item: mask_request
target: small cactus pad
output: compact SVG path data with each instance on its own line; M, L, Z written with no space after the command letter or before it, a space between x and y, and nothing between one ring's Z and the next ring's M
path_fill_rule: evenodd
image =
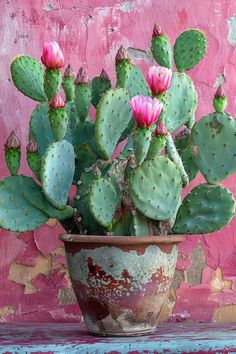
M236 152L235 148L236 128L236 120L226 113L218 113L214 112L204 117L193 126L192 133L192 137L193 149L197 166L198 166L208 183L216 184L232 174L236 171Z
M174 48L174 59L176 67L179 72L184 72L191 69L199 63L201 59L205 56L207 49L207 42L206 37L204 32L195 29L191 29L184 32L178 37L175 43Z
M44 91L47 96L49 102L60 89L61 83L62 83L62 79L60 71L57 69L46 69L44 75Z
M191 181L196 177L199 172L199 169L196 164L192 148L191 136L191 132L189 129L185 129L185 130L178 134L175 138L175 145L180 156L183 162L183 164L189 178L189 181Z
M142 165L135 169L130 178L129 187L131 197L135 205L140 212L151 219L158 220L167 220L171 218L175 211L182 188L181 187L181 177L178 169L175 164L166 157L162 156L157 156L153 159L144 161Z
M67 131L68 119L67 111L66 108L53 108L49 107L49 111L48 112L50 125L52 129L53 133L54 139L58 141L62 140L65 136Z
M111 83L109 79L98 76L99 77L94 77L92 81L92 103L94 106L96 108L103 94L111 88Z
M152 139L147 155L147 159L151 159L155 157L156 155L160 154L163 149L164 149L166 144L166 140L165 136L158 135L160 136L154 136Z
M39 181L40 181L41 175L41 160L40 156L38 152L27 152L27 161L30 168L33 172Z
M170 69L172 68L172 53L171 44L169 38L165 35L163 34L159 36L153 36L151 44L151 51L154 58L157 63L161 66L166 67Z
M142 73L138 67L129 61L127 60L121 60L116 63L116 71L117 81L116 86L120 88L123 88L129 92L130 98L139 94L145 95L146 96L150 95L150 90L144 78Z
M74 200L75 207L76 207L79 218L78 222L80 223L84 230L86 230L88 234L103 234L103 230L100 224L99 225L90 211L89 200L89 196L91 187L93 184L98 178L97 174L92 172L84 172L81 176L79 181L77 185L77 191L76 196Z
M128 212L123 213L119 219L113 225L112 230L112 234L115 236L148 236L150 235L147 218L137 211L136 211L134 215L130 211L126 211Z
M9 171L12 176L17 175L19 168L20 168L21 152L19 149L11 148L5 150L5 160Z
M138 166L142 164L148 152L150 145L152 134L151 130L147 128L137 127L133 135L133 142L134 152L136 159L137 164Z
M64 76L63 79L62 83L63 89L65 93L66 99L68 101L73 101L75 96L75 92L74 77L70 76Z
M90 191L89 201L90 207L91 212L98 223L107 229L111 226L115 212L117 208L120 198L112 184L104 178L101 178L96 181L93 184Z
M62 141L53 143L49 146L44 155L42 159L41 176L42 187L46 197L52 205L59 209L65 208L73 178L75 166L74 151L73 146L68 142L62 139Z
M91 102L92 96L92 88L90 83L80 83L75 85L75 105L78 116L81 121L83 121L87 118Z
M29 56L22 55L15 58L11 65L11 73L13 82L17 89L25 95L37 101L42 102L48 100L44 92L43 79L44 75L43 66L35 59Z
M162 117L169 132L173 132L180 127L188 122L193 116L196 110L198 99L197 93L193 83L191 79L186 74L180 73L174 73L172 80L172 84L170 88L166 93L166 103L164 106Z
M166 153L170 160L174 162L178 168L181 175L182 181L184 187L188 185L189 183L189 179L184 167L182 160L176 148L172 137L170 133L168 133L166 137Z
M179 234L198 234L214 232L228 224L232 218L235 212L235 202L231 193L226 189L220 186L215 186L206 184L202 184L194 188L185 198L177 214L176 221L173 228L173 232Z
M100 153L103 158L108 160L111 156L119 140L121 135L126 128L129 123L131 119L131 111L129 103L129 95L127 91L121 88L119 89L112 89L106 92L100 101L96 111L95 132L95 137L98 148Z
M36 184L32 178L24 176L12 176L0 181L0 227L9 230L17 232L25 232L33 230L42 225L47 221L49 217L54 218L61 219L70 218L73 214L73 208L67 207L61 211L53 207L47 200L44 195L40 186Z

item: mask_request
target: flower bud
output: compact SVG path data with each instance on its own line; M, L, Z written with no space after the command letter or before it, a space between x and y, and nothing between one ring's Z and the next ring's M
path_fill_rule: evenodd
M116 63L120 61L125 60L132 62L132 58L129 53L127 49L125 49L121 44L121 46L118 51L115 58Z
M103 68L100 74L100 78L105 80L109 80L109 77L107 73Z
M5 150L11 149L15 149L20 150L21 145L20 142L20 141L15 133L15 131L13 130L10 135L7 139L6 142L4 146L5 146Z
M89 79L86 71L82 66L79 70L75 80L75 84L85 84L89 82Z
M71 64L68 64L67 68L66 68L64 73L64 77L75 77L75 73L72 67L71 68Z
M52 42L45 42L43 48L43 52L41 58L42 63L49 69L59 69L63 67L64 65L64 56L60 47L58 43L54 41Z
M37 153L39 150L39 145L33 140L29 140L29 141L26 147L26 151L29 153Z
M156 130L155 128L154 135L157 136L164 136L168 135L168 131L164 123L163 122L159 122L157 125Z
M215 110L215 111L220 113L223 112L226 107L227 103L227 97L224 92L222 86L223 85L220 85L217 90L214 96L213 101L213 106Z
M156 23L155 22L153 29L153 37L158 36L160 36L164 34L164 33L160 26Z
M63 108L65 107L65 103L64 101L59 94L60 93L56 93L50 102L49 106L54 109Z

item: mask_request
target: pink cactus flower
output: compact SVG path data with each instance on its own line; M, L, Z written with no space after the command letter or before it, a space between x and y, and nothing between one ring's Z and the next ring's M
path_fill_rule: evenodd
M153 98L146 96L141 95L137 95L130 100L130 104L132 111L133 116L135 120L138 125L144 128L148 128L149 127L157 121L162 110L163 105L162 104L157 98Z
M154 94L159 94L168 90L171 84L172 76L172 72L168 68L160 66L153 66L149 68L148 77L148 82L151 89Z
M42 63L49 69L59 69L63 67L64 65L64 56L60 47L58 43L54 41L52 42L45 42L43 48L43 52L41 58Z
M65 107L65 103L64 101L59 94L60 93L56 93L50 102L49 106L54 109L63 108Z

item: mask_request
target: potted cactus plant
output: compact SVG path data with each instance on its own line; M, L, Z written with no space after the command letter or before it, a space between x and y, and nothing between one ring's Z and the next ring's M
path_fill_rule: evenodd
M27 161L34 174L34 178L17 174L20 164L20 141L13 130L5 145L5 159L11 175L0 182L0 226L5 229L20 232L36 229L50 218L59 219L67 232L59 237L64 242L72 284L90 333L102 335L138 335L150 333L156 329L158 314L174 273L177 256L177 247L184 234L197 234L214 232L229 223L235 212L235 202L231 192L218 184L236 170L234 142L236 133L235 119L224 111L227 99L220 87L213 100L214 111L195 123L195 114L198 98L193 82L185 72L194 67L205 55L207 47L205 33L194 29L183 32L176 40L173 51L174 60L177 71L172 69L172 51L170 41L159 26L155 24L151 44L152 54L157 63L149 69L147 83L140 70L133 62L128 51L121 46L116 56L117 83L113 88L106 72L102 70L101 75L90 80L82 67L76 77L70 65L66 68L63 79L60 70L64 65L64 57L57 42L45 43L41 60L45 67L33 57L23 55L14 59L11 65L12 81L19 91L39 103L34 110L29 120L29 142L27 146ZM197 186L181 201L182 190L200 171L207 181ZM92 104L96 109L95 122L89 116L89 109ZM59 93L62 85L67 100L62 99ZM75 195L70 194L72 184L77 187Z

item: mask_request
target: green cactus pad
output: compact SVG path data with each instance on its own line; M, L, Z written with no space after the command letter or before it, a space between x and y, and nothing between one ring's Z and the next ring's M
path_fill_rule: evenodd
M103 234L104 232L100 224L98 224L91 212L90 209L89 200L90 190L93 183L95 181L99 178L98 177L95 173L91 172L85 172L81 175L79 183L77 185L77 191L76 196L74 200L74 204L81 218L80 222L83 228L83 230L86 230L88 234L94 235L99 234Z
M38 152L27 152L27 161L30 168L40 182L41 174L41 158Z
M68 117L67 133L66 134L65 139L71 142L72 141L72 137L71 136L73 131L77 126L80 122L79 118L76 111L74 102L70 101L69 100L66 104L66 109Z
M160 136L154 136L152 139L147 155L147 159L151 159L155 157L156 155L160 154L163 149L164 149L166 144L166 140L165 136L158 135Z
M134 152L136 159L137 164L138 166L141 165L146 157L147 154L150 146L152 134L151 130L147 128L137 127L133 135L133 140Z
M67 207L61 211L53 207L47 200L44 195L40 186L36 184L32 178L24 176L12 176L0 181L0 227L9 230L17 232L24 232L33 230L42 225L50 218L64 219L73 216L73 208Z
M208 183L216 184L232 174L236 171L236 157L235 148L236 126L236 120L226 113L216 113L216 112L204 117L193 126L192 133L192 137L193 149L197 166L198 166Z
M158 220L168 220L171 218L175 211L182 188L181 187L181 177L178 169L175 164L166 157L162 156L157 156L152 160L145 160L142 165L135 169L130 178L129 187L131 197L135 205L140 212L151 219Z
M122 215L119 220L116 221L113 225L112 230L112 234L115 236L146 236L150 235L147 218L137 211L136 212L134 216L130 211L128 211Z
M69 101L73 101L75 97L75 86L74 82L75 78L71 76L64 76L62 83L63 90L64 90L67 102Z
M100 154L103 158L108 160L111 156L123 132L126 128L132 118L131 115L131 111L129 103L129 96L128 92L121 88L119 89L112 89L106 92L100 101L96 111L95 132L95 137L96 141Z
M191 69L199 63L201 59L205 56L207 49L207 42L206 37L204 32L195 29L191 29L184 32L178 37L175 43L174 48L174 59L176 67L179 72L184 72Z
M12 79L14 84L20 92L34 100L41 102L46 101L47 98L44 92L43 79L44 75L43 66L35 59L29 56L21 55L23 56L16 57L11 64L11 73Z
M161 66L166 67L170 69L172 68L172 53L171 44L169 39L165 34L158 36L153 36L151 44L151 51L154 58L157 63Z
M184 187L188 185L189 183L189 179L184 167L182 160L176 148L172 137L170 133L169 132L166 138L166 153L167 155L170 159L172 161L175 163L180 173L182 180L183 185Z
M61 74L59 70L57 69L46 69L44 75L44 91L49 101L53 98L55 94L59 91L61 86L62 80Z
M120 198L112 184L104 178L101 178L94 182L91 188L89 198L90 210L97 222L104 227L108 228L111 226L115 212L117 208Z
M66 108L53 108L49 107L49 109L48 113L50 125L52 129L53 135L55 140L58 141L62 140L65 136L67 131L68 119Z
M94 106L96 108L103 94L108 91L111 87L111 83L110 80L103 78L102 79L99 75L98 77L94 77L92 81L92 103Z
M216 95L213 99L213 106L215 110L215 111L220 113L224 112L225 108L226 108L227 104L228 101L227 96L217 97Z
M9 171L12 176L17 175L19 168L20 168L21 152L19 149L11 148L5 150L5 160Z
M92 89L91 84L85 83L80 83L75 85L75 105L78 116L80 120L80 121L84 121L87 118L91 102L92 98Z
M192 81L186 74L180 73L173 73L172 84L170 88L166 93L166 104L163 110L162 117L169 132L173 132L180 127L188 122L193 116L197 108L198 98L196 90Z
M178 212L175 224L174 223L173 232L179 234L195 234L210 233L218 230L228 224L232 218L235 212L235 202L231 193L226 189L220 186L215 186L206 184L202 184L194 188L185 198Z
M175 145L180 156L182 160L185 170L186 171L189 178L189 181L191 181L196 177L199 172L199 169L196 164L192 148L191 134L191 130L186 130L175 137Z
M74 155L74 151L73 146L68 142L62 139L62 141L53 143L48 147L42 159L41 174L41 178L42 186L44 193L46 197L52 205L59 209L65 208L73 178L75 166Z
M150 95L150 90L144 78L142 73L138 67L132 63L126 60L122 60L116 63L116 72L117 80L116 87L121 88L123 88L129 92L130 98L139 94L145 95L146 96Z

